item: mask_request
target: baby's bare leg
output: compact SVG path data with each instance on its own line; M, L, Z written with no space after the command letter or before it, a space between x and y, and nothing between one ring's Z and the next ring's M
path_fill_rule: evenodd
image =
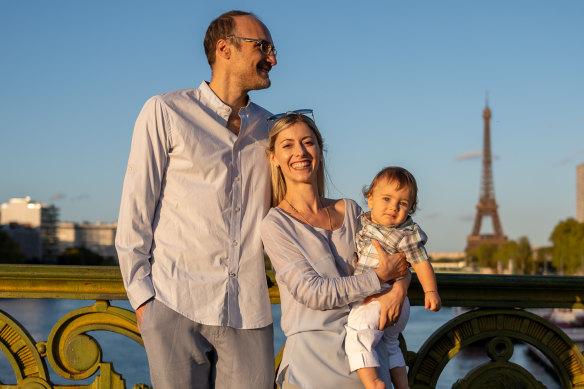
M366 389L385 389L385 383L378 377L377 372L377 368L373 367L367 367L356 370L365 388Z
M390 373L392 382L395 389L409 389L408 379L407 375L406 366L401 366L390 369Z

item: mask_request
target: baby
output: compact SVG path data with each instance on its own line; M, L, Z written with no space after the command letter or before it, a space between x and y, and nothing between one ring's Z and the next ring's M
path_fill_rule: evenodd
M434 311L441 310L441 300L437 290L435 275L424 246L427 236L411 218L416 209L417 199L417 186L414 176L408 171L400 167L387 167L377 174L369 187L365 187L363 191L371 211L361 215L361 229L356 235L356 242L358 258L355 275L374 268L378 265L378 254L370 241L377 240L388 253L404 253L408 262L413 266L425 293L425 308ZM376 367L380 366L377 354L374 348L381 340L389 356L389 368L392 382L396 389L408 388L406 364L399 346L398 336L404 329L409 317L409 301L406 296L399 320L394 325L382 331L378 331L379 321L379 303L375 301L367 304L359 303L352 304L346 328L347 332L345 346L351 371L356 370L365 388L383 389L385 385L378 375ZM384 290L390 289L394 281L381 285Z

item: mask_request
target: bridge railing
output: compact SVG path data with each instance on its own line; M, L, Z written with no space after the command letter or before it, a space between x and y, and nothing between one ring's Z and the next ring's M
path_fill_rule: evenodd
M433 388L449 360L466 347L479 344L484 346L490 360L474 368L456 382L452 388L505 387L541 388L545 387L523 367L510 361L516 342L528 343L549 360L557 375L562 388L584 388L584 356L571 339L552 323L523 309L528 308L584 308L584 277L483 275L477 274L437 274L443 306L470 308L468 312L454 318L434 332L417 352L410 351L402 338L402 348L408 364L410 387L414 389ZM66 314L56 323L47 339L39 341L32 338L26 329L7 312L0 311L0 349L13 367L16 383L0 383L0 388L69 388L121 389L126 387L124 379L114 369L112 363L102 361L101 347L88 331L108 331L120 334L142 344L134 312L110 305L109 300L127 300L119 269L114 267L0 265L0 298L45 299L79 299L96 301L92 306L76 309ZM47 364L61 377L71 380L86 380L94 376L94 382L86 385L58 385L52 383ZM423 305L423 290L414 275L409 293L411 305ZM280 303L277 285L269 289L272 303ZM144 384L136 384L133 389L146 388Z

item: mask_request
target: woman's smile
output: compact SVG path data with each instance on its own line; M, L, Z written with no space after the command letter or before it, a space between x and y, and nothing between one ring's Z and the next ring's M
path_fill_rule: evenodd
M271 163L280 167L285 179L289 184L293 181L312 183L316 181L316 174L321 156L321 150L319 146L314 133L310 127L304 123L299 122L281 131L277 136L274 147L274 151L271 157Z
M292 168L297 169L303 169L309 166L310 166L310 161L301 161L299 162L295 162L291 164Z

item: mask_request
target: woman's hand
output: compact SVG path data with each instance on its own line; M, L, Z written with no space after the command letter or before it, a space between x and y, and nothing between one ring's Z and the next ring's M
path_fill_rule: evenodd
M368 297L365 301L366 304L372 301L378 301L380 304L380 309L379 330L383 330L385 327L393 325L398 321L411 279L411 275L409 271L407 271L406 275L401 279L395 282L391 289L387 290L375 295Z
M379 261L378 267L375 270L380 282L383 283L393 279L403 277L407 272L409 265L405 259L405 255L403 253L391 254L387 253L380 245L378 241L372 239L372 243L378 253Z

